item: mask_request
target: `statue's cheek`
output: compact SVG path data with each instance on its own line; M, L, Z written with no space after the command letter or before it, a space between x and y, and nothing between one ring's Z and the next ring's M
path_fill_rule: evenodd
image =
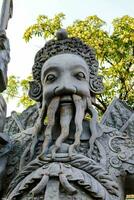
M82 84L77 84L76 89L77 87L77 94L81 96L89 96L90 95L90 91L89 84L87 83L80 83Z
M43 88L43 96L46 101L48 101L52 99L55 95L54 93L56 86L54 85L44 85Z
M29 87L30 85L29 90L29 97L34 100L37 101L41 101L42 95L42 87L40 83L41 82L36 81L33 81L29 82Z

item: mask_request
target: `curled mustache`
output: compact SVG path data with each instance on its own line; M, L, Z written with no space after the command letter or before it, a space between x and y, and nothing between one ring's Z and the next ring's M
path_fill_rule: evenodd
M51 102L48 107L47 115L48 119L48 124L45 131L45 138L42 149L42 154L46 154L48 150L48 148L52 140L52 129L55 123L55 115L59 105L60 99L60 97L55 97Z
M57 139L56 140L53 148L52 149L52 158L56 157L55 156L55 153L59 150L62 144L68 136L69 135L70 125L73 115L73 109L71 104L61 104L60 107L60 119L61 133ZM75 107L76 112L75 116L75 120L76 130L74 138L74 142L69 148L69 156L71 156L76 147L78 147L80 144L80 138L82 131L82 122L84 118L85 114L86 106L86 98L84 99L81 97L77 95L73 95L73 100ZM42 147L42 151L41 156L44 154L45 156L48 152L48 150L50 145L52 141L52 129L55 123L55 116L57 111L59 107L60 101L60 97L55 97L50 103L48 107L47 113L48 119L48 124L45 131L45 139Z
M80 96L76 95L73 95L73 99L75 106L76 109L75 120L76 131L74 137L74 142L71 146L70 144L69 151L69 156L71 157L75 148L79 147L80 143L80 137L83 129L82 122L84 118L86 109L86 101L85 97L83 100Z
M60 119L61 133L57 139L56 140L51 152L52 156L52 158L54 158L56 153L60 148L62 144L69 135L70 128L70 124L73 116L73 109L71 104L61 104L60 107ZM69 156L72 156L74 149L80 145L80 138L82 131L82 122L84 118L85 114L86 106L86 98L82 99L83 98L77 95L73 95L73 100L75 107L76 112L75 117L75 121L76 131L74 137L74 142L73 144L69 146ZM52 140L52 135L51 137L53 127L55 122L54 118L60 102L60 98L57 98L57 100L55 103L55 97L54 100L52 100L48 108L48 125L45 132L45 140L44 140L42 153L41 155L45 154L48 152L48 148Z

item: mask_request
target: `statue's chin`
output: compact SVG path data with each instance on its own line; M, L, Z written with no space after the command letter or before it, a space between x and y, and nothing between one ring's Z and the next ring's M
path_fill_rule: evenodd
M74 103L71 97L72 96L64 96L60 98L59 109L65 107L63 108L68 108L69 106L72 110L73 112L74 108Z
M61 102L59 106L63 106L61 107L66 106L73 106L73 103L71 102Z

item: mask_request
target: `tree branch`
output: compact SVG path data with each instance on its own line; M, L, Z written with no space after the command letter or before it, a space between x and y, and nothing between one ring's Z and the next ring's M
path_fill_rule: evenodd
M114 66L114 65L109 59L105 57L105 59L110 65Z

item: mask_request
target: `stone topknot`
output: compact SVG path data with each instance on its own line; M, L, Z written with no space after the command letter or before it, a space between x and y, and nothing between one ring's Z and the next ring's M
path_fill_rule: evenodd
M57 31L56 36L57 40L63 40L68 38L68 34L66 30L65 29L61 29Z

